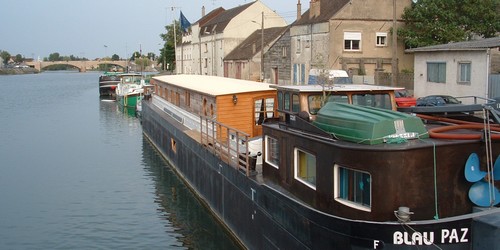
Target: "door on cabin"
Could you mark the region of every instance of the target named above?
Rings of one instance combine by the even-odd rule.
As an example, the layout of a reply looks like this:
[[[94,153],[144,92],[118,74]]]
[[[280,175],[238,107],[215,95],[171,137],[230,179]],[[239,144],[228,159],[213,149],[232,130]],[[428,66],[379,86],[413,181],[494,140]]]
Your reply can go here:
[[[274,96],[270,95],[271,96],[265,96],[254,99],[254,113],[253,132],[252,137],[262,135],[262,125],[266,119],[272,118],[276,117],[276,101]]]

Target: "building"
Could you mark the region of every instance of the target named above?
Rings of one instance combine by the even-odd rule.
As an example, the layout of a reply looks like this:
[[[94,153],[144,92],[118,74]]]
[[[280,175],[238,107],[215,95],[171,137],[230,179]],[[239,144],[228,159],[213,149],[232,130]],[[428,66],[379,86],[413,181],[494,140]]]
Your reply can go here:
[[[176,64],[182,66],[177,68],[177,73],[190,74],[196,74],[224,76],[224,68],[223,59],[243,41],[255,31],[262,28],[281,27],[286,26],[286,21],[259,0],[230,9],[226,10],[219,8],[209,13],[209,17],[206,18],[202,10],[202,18],[191,27],[191,32],[183,37],[183,42],[176,50]]]
[[[414,53],[414,85],[414,96],[421,97],[434,94],[444,94],[458,97],[465,96],[475,96],[486,98],[500,97],[500,37],[496,37],[486,39],[453,43],[409,49],[407,52]],[[470,99],[463,102],[470,103],[474,100]]]
[[[288,26],[281,35],[274,43],[270,44],[270,47],[266,51],[264,55],[264,81],[275,84],[284,85],[291,85],[291,61],[290,38],[290,26]]]
[[[260,29],[253,33],[224,58],[224,76],[232,78],[256,81],[264,81],[263,74],[266,68],[263,63],[264,53],[268,56],[277,56],[267,54],[269,47],[277,41],[287,29],[286,25],[285,27],[275,27],[262,30]],[[265,82],[270,82],[269,79]]]
[[[378,73],[390,72],[413,68],[413,58],[411,54],[404,53],[404,46],[402,42],[393,43],[391,32],[394,22],[396,27],[403,26],[403,21],[399,18],[403,12],[403,9],[411,4],[411,0],[401,0],[394,6],[394,0],[338,0],[334,1],[322,0],[311,0],[309,9],[292,25],[290,30],[291,44],[292,83],[297,84],[307,83],[309,70],[314,68],[335,69],[344,69],[364,83],[388,84],[377,78]],[[394,9],[397,15],[392,14]]]

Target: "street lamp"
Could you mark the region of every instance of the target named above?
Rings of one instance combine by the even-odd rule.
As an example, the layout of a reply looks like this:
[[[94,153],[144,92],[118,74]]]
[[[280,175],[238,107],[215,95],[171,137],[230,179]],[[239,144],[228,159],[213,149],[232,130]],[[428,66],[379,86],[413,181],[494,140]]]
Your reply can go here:
[[[262,12],[261,28],[261,48],[260,55],[261,53],[260,72],[260,82],[263,82],[264,78],[264,12]],[[251,21],[254,23],[259,24],[259,23],[255,21]]]

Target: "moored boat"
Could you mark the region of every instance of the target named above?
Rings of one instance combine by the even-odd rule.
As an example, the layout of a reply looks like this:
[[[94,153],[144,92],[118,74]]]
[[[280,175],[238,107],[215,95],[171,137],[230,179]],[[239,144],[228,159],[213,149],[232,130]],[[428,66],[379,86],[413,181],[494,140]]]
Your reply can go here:
[[[99,92],[100,96],[114,96],[117,85],[120,81],[120,77],[121,73],[115,72],[105,72],[99,76]]]
[[[144,88],[147,84],[145,78],[141,74],[135,73],[125,73],[120,75],[120,81],[117,85],[116,90],[116,99],[119,104],[124,107],[129,107],[135,110],[137,103],[141,98],[144,92]]]
[[[338,85],[328,88],[317,86],[277,86],[218,77],[177,75],[154,77],[155,93],[142,103],[142,122],[144,134],[169,162],[184,180],[244,247],[251,249],[458,249],[483,249],[498,246],[500,213],[498,187],[500,177],[499,142],[496,138],[494,120],[487,118],[483,131],[489,131],[481,138],[452,140],[429,137],[428,129],[449,125],[438,122],[423,121],[414,116],[395,112],[394,88],[362,85]],[[465,134],[481,134],[481,131],[466,129],[459,132]]]

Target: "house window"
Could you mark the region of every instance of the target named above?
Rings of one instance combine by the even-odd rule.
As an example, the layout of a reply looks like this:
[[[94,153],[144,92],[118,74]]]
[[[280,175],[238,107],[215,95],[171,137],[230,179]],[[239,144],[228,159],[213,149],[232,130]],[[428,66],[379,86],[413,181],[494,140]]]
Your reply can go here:
[[[265,161],[275,168],[279,168],[279,145],[278,140],[272,137],[266,135],[265,145],[266,151],[265,157]]]
[[[294,154],[294,159],[295,179],[296,179],[313,189],[316,190],[316,158],[314,155],[296,148],[295,147]]]
[[[203,52],[207,53],[208,51],[208,45],[206,42],[204,45],[205,49],[205,51]]]
[[[344,32],[344,50],[349,51],[360,51],[361,45],[361,33],[359,32]]]
[[[305,64],[293,64],[293,83],[296,84],[301,84],[305,83]]]
[[[204,68],[207,68],[208,63],[208,59],[206,58],[204,58]]]
[[[284,46],[282,48],[282,57],[287,57],[288,53],[287,52],[287,48],[288,47]]]
[[[430,82],[441,83],[445,83],[446,81],[446,63],[444,62],[428,62],[427,65],[427,81]]]
[[[471,79],[471,63],[469,62],[459,62],[458,65],[458,74],[459,74],[458,78],[458,82],[461,83],[470,83]]]
[[[387,46],[387,33],[383,32],[377,32],[376,35],[376,46]]]
[[[305,42],[305,48],[310,48],[310,41],[308,38]]]
[[[370,211],[371,205],[371,177],[368,173],[347,168],[335,164],[334,171],[334,175],[335,185],[334,191],[335,199],[339,202],[351,207],[367,211]]]
[[[297,38],[296,45],[296,53],[301,53],[301,39],[299,38]]]

